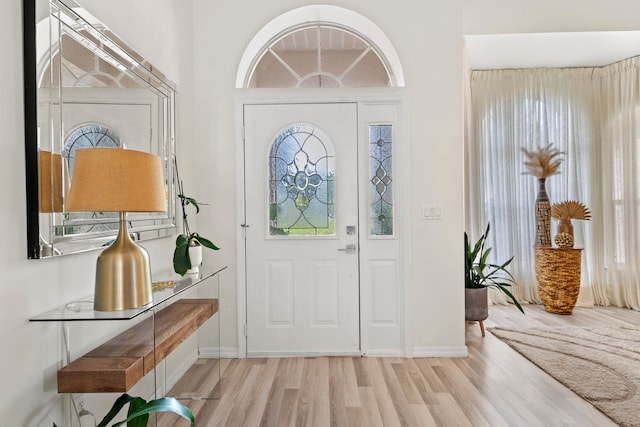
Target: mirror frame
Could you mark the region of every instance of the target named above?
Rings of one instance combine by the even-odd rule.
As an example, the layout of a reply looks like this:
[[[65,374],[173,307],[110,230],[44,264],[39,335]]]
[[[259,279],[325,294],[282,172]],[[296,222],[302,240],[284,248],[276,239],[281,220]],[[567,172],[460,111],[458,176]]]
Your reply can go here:
[[[37,112],[36,27],[36,0],[23,0],[23,54],[24,114],[25,138],[25,163],[26,197],[27,239],[27,254],[29,259],[40,259],[39,233],[39,188],[37,142]]]
[[[156,95],[161,102],[159,108],[161,120],[155,130],[161,134],[153,139],[162,152],[164,169],[166,174],[168,210],[164,216],[153,217],[153,224],[140,227],[144,234],[143,240],[160,237],[175,233],[176,226],[174,169],[175,163],[175,85],[169,81],[155,68],[129,47],[121,43],[118,36],[109,37],[95,27],[82,16],[76,14],[73,7],[81,7],[76,0],[71,0],[72,8],[63,0],[23,0],[23,55],[25,151],[26,214],[27,230],[27,255],[29,259],[38,259],[95,249],[105,245],[100,243],[91,243],[81,249],[66,251],[58,255],[54,249],[43,255],[41,236],[41,227],[48,227],[43,221],[42,215],[51,215],[48,225],[50,232],[53,228],[66,226],[63,219],[57,226],[52,217],[56,214],[40,212],[38,151],[39,147],[38,114],[38,52],[36,28],[38,23],[38,4],[46,4],[47,12],[44,16],[51,18],[52,6],[66,9],[76,22],[81,22],[84,27],[99,35],[100,40],[106,40],[116,48],[116,57],[122,52],[119,63],[127,68],[127,73],[135,74],[138,79],[145,82],[148,87],[167,96]],[[91,233],[77,233],[70,237],[63,237],[68,242],[83,242]],[[117,228],[111,232],[101,232],[100,237],[116,236]],[[109,55],[113,55],[114,51],[109,51]],[[62,107],[64,102],[60,95]],[[130,232],[136,232],[135,227]]]

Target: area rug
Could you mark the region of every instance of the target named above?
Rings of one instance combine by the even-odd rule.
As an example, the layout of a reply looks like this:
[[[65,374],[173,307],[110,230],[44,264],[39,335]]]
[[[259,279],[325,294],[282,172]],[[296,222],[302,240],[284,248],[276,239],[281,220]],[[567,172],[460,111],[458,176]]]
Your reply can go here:
[[[495,327],[488,329],[495,335],[564,385],[589,402],[618,424],[625,427],[640,426],[640,327],[556,327],[534,328],[509,328]]]

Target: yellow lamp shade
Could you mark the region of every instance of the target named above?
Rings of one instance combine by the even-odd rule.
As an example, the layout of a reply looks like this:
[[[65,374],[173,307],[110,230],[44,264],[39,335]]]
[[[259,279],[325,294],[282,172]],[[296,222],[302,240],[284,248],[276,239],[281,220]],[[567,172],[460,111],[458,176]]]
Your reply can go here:
[[[167,210],[162,164],[158,156],[143,152],[118,148],[85,148],[76,150],[70,191],[64,206],[66,211],[115,212],[161,212]]]

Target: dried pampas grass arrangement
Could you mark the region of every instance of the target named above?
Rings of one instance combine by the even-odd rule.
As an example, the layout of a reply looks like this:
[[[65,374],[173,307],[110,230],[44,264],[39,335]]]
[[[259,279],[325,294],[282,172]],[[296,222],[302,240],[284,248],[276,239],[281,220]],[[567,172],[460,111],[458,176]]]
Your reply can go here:
[[[560,156],[565,153],[554,148],[552,142],[546,146],[536,150],[530,151],[524,148],[520,148],[527,158],[524,164],[527,169],[525,173],[532,175],[540,179],[544,179],[555,174],[559,173],[559,167],[563,160]]]
[[[546,146],[531,151],[521,146],[521,150],[526,157],[524,164],[526,170],[524,173],[532,175],[538,179],[538,192],[535,205],[536,229],[536,246],[551,246],[551,240],[550,227],[551,223],[550,204],[548,196],[546,192],[546,179],[550,176],[559,173],[559,167],[563,160],[560,156],[565,153],[554,148],[551,143]]]

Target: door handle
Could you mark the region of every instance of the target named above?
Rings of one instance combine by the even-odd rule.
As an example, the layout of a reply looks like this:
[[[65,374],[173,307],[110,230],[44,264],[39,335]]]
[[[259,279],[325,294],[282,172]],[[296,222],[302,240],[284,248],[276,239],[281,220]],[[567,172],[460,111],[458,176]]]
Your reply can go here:
[[[354,244],[347,244],[345,248],[341,248],[337,250],[340,251],[342,251],[347,253],[348,254],[355,254],[357,251],[356,245]]]

